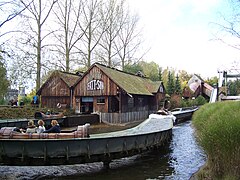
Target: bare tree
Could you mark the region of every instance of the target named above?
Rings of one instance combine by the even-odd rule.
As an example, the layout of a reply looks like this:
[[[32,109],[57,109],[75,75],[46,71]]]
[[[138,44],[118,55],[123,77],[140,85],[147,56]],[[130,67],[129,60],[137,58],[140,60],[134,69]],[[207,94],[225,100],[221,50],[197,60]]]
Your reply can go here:
[[[44,5],[42,0],[33,0],[31,4],[29,6],[29,1],[25,0],[21,0],[21,2],[27,10],[27,11],[24,15],[28,21],[28,31],[23,32],[28,36],[28,39],[24,42],[21,43],[31,44],[32,48],[35,48],[36,50],[34,54],[36,57],[36,87],[37,91],[40,87],[41,81],[41,75],[42,61],[41,63],[42,57],[42,50],[43,46],[42,43],[45,38],[50,34],[48,33],[43,36],[42,35],[42,30],[43,26],[46,22],[47,18],[48,18],[53,7],[56,2],[56,0],[51,0],[45,1]]]
[[[225,44],[238,50],[240,50],[240,41],[239,43],[240,37],[240,31],[239,29],[240,21],[239,22],[240,17],[239,10],[240,12],[240,1],[238,0],[232,0],[230,1],[229,1],[231,9],[232,7],[230,14],[222,14],[220,11],[219,15],[220,14],[219,22],[214,22],[210,23],[213,24],[215,28],[216,26],[218,30],[218,31],[213,34],[215,40],[217,40]]]
[[[100,27],[105,27],[104,34],[103,34],[99,43],[100,47],[97,52],[98,57],[100,61],[110,66],[120,66],[123,70],[126,63],[130,64],[137,59],[136,55],[142,42],[141,37],[141,30],[138,25],[139,18],[137,14],[132,14],[125,0],[108,0],[104,7],[103,6],[103,11],[105,16],[104,23],[102,23]],[[138,60],[138,62],[145,53],[145,51]]]
[[[86,5],[84,6],[83,13],[83,22],[80,26],[83,32],[86,28],[86,32],[84,33],[84,37],[82,42],[84,46],[83,49],[83,57],[84,61],[83,63],[86,67],[90,67],[92,63],[94,60],[93,55],[94,57],[94,52],[99,44],[99,42],[101,39],[106,29],[105,23],[108,16],[105,12],[102,11],[103,4],[103,0],[88,0],[90,1],[86,1]]]
[[[117,53],[120,60],[121,66],[123,70],[126,63],[128,64],[131,63],[136,59],[134,57],[142,42],[141,38],[140,40],[141,34],[141,29],[138,29],[138,22],[139,18],[137,14],[131,15],[129,9],[125,8],[125,12],[121,18],[123,23],[121,29],[120,29],[116,39],[114,41],[114,48]]]
[[[101,47],[98,51],[98,56],[100,60],[101,61],[109,66],[115,66],[116,59],[117,51],[115,51],[114,46],[114,42],[118,35],[124,24],[123,18],[124,14],[124,6],[125,0],[117,1],[119,0],[108,0],[104,7],[103,11],[106,16],[107,14],[106,23],[102,24],[101,28],[107,28],[104,32],[104,33],[99,43]]]
[[[74,60],[74,55],[79,57],[82,52],[77,47],[77,43],[80,41],[84,34],[86,30],[85,29],[81,29],[80,30],[79,25],[81,25],[81,21],[80,19],[82,15],[82,10],[84,5],[82,1],[80,0],[66,0],[64,1],[59,1],[58,0],[57,5],[54,9],[54,13],[57,18],[57,22],[56,22],[60,27],[58,31],[54,33],[54,37],[55,37],[58,43],[58,44],[54,45],[58,54],[63,55],[65,58],[65,64],[64,68],[68,73],[70,69],[70,62]]]
[[[0,22],[0,28],[5,24],[10,21],[12,20],[20,14],[27,8],[25,7],[20,7],[22,6],[18,3],[21,1],[13,0],[7,0],[5,1],[1,1],[0,4],[1,19]],[[28,5],[32,2],[30,2],[27,6],[30,6]]]

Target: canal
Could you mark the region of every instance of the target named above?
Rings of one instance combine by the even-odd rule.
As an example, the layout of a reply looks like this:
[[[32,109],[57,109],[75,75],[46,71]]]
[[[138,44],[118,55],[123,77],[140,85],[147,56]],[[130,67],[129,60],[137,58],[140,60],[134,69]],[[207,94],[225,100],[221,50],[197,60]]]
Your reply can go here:
[[[121,179],[130,180],[138,179],[139,180],[153,179],[186,180],[190,178],[192,174],[196,172],[205,162],[206,157],[201,148],[197,144],[194,135],[194,129],[192,128],[191,121],[186,122],[178,125],[173,128],[173,136],[171,141],[164,149],[151,151],[151,152],[138,155],[128,158],[121,159],[113,161],[110,165],[110,169],[104,169],[102,163],[96,163],[75,165],[63,166],[50,166],[46,167],[42,166],[34,167],[1,166],[0,174],[0,178],[27,179],[57,179],[64,180],[62,179],[100,180],[123,180]]]

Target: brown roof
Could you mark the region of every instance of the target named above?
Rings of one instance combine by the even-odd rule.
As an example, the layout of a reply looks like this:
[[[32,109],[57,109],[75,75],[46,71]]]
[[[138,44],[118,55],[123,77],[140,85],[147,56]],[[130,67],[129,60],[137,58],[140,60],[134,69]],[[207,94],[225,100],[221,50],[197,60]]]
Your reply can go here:
[[[50,79],[55,76],[59,76],[59,78],[63,80],[69,88],[73,87],[76,82],[82,77],[83,73],[79,73],[79,72],[76,74],[71,73],[67,72],[59,71],[60,70],[55,70],[51,75],[41,87],[37,92],[37,94],[41,94],[41,91],[42,89],[49,80]]]

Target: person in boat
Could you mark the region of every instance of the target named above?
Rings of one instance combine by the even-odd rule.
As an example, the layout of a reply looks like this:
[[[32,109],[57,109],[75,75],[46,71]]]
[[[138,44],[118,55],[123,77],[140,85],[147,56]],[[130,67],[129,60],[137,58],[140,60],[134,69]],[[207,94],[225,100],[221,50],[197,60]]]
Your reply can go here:
[[[26,131],[26,133],[36,133],[36,126],[34,125],[34,121],[33,120],[29,120],[28,125]]]
[[[60,125],[59,125],[57,120],[52,120],[51,123],[52,127],[49,129],[42,132],[44,133],[60,133],[61,132]]]
[[[45,124],[43,120],[39,120],[38,122],[38,126],[36,130],[37,133],[43,133],[46,129],[44,125]]]

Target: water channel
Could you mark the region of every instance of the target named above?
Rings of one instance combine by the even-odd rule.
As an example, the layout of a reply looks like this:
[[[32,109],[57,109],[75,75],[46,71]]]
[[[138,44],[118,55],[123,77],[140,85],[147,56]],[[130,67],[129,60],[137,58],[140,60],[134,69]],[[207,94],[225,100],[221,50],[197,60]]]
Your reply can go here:
[[[58,179],[63,180],[65,179],[70,180],[75,180],[79,179],[84,180],[129,180],[156,180],[160,179],[173,180],[188,180],[205,162],[206,157],[201,148],[197,144],[194,135],[194,129],[192,128],[191,121],[188,121],[173,128],[173,136],[171,141],[164,149],[151,151],[151,152],[131,157],[113,161],[110,165],[110,169],[104,169],[103,164],[101,163],[97,163],[63,166],[49,166],[47,167],[43,166],[33,167],[1,166],[0,174],[0,178],[11,179]]]

